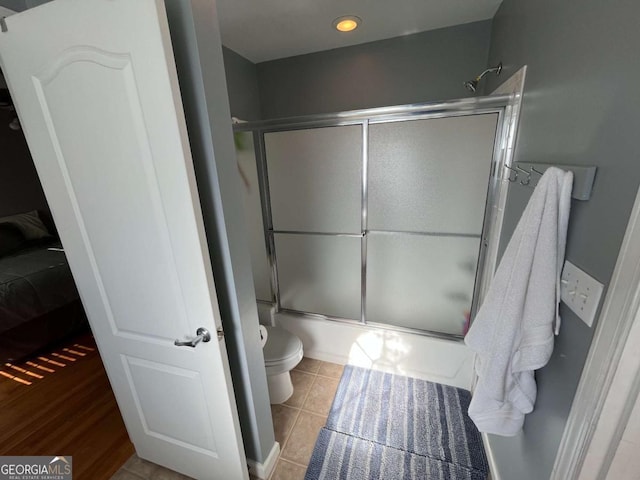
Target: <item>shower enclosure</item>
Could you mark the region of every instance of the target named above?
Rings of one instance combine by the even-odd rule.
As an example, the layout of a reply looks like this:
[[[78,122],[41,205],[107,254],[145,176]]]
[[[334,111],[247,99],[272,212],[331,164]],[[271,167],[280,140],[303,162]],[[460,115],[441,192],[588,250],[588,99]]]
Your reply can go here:
[[[431,104],[391,107],[325,115],[234,125],[239,166],[245,181],[245,202],[257,300],[275,305],[277,310],[455,339],[462,337],[481,297],[488,272],[495,268],[498,230],[501,223],[499,206],[509,127],[508,97],[498,96]]]

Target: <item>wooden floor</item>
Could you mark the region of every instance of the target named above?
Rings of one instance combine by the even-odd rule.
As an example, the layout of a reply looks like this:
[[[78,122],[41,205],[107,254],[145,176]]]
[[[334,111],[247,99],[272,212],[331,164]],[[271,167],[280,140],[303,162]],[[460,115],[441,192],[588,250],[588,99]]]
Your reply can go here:
[[[135,451],[129,439],[93,339],[90,335],[84,335],[21,364],[0,366],[0,455],[73,455],[73,466],[74,480],[105,480],[110,478]]]

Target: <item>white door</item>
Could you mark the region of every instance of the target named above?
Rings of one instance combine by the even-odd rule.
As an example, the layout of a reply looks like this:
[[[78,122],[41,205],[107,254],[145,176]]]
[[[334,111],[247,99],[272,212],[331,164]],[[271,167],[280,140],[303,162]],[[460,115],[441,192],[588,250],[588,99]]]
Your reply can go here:
[[[198,479],[239,479],[248,477],[224,342],[215,335],[220,319],[204,232],[164,5],[161,0],[58,0],[5,19],[7,30],[0,33],[0,59],[34,160],[60,234],[102,357],[131,438],[140,456]],[[212,333],[211,341],[192,347],[174,345],[174,339],[194,338],[200,326]]]

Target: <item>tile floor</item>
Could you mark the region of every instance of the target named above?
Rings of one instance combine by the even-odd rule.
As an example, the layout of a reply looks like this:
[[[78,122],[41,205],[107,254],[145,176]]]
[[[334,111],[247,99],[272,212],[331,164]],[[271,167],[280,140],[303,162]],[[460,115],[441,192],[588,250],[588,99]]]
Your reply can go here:
[[[292,397],[283,405],[271,405],[276,441],[280,442],[281,454],[270,480],[303,480],[318,433],[325,424],[344,366],[320,361],[305,357],[291,373],[294,390]]]
[[[291,373],[294,392],[291,398],[282,405],[271,405],[276,441],[280,442],[281,454],[270,480],[303,480],[318,433],[325,424],[344,366],[320,361],[305,357]],[[190,478],[141,459],[134,454],[110,480],[186,480]]]
[[[140,459],[135,453],[111,478],[111,480],[189,480],[190,478],[150,462]]]

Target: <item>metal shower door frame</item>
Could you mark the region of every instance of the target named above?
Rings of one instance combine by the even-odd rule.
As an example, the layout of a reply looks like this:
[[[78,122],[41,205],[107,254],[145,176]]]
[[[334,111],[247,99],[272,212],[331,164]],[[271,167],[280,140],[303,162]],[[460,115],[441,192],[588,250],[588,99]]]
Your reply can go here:
[[[329,114],[324,114],[245,123],[234,125],[234,132],[253,132],[261,202],[264,237],[271,273],[271,300],[277,311],[292,313],[303,316],[428,336],[461,342],[464,336],[449,333],[368,322],[366,316],[367,233],[368,229],[368,156],[369,124],[373,124],[488,114],[498,115],[486,200],[482,232],[479,236],[480,244],[471,308],[472,320],[484,296],[497,265],[497,253],[504,212],[504,207],[508,186],[508,171],[504,165],[511,166],[515,139],[516,120],[513,95],[496,95],[440,102],[376,108]],[[328,232],[274,231],[271,207],[265,142],[264,137],[266,133],[360,124],[362,131],[361,234]],[[282,308],[281,304],[275,238],[276,234],[303,234],[361,237],[361,314],[359,320],[342,318],[315,313]],[[400,232],[407,235],[413,232]]]

